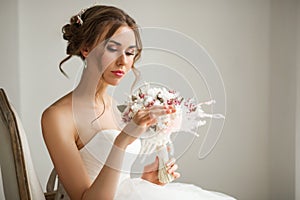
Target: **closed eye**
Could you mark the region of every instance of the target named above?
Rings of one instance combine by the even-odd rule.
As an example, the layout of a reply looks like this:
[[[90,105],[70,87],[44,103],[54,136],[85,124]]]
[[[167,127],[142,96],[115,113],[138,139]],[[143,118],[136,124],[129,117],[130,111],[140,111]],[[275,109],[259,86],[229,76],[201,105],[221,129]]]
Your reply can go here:
[[[134,47],[129,47],[129,48],[125,53],[127,54],[125,55],[132,56],[136,55],[136,48]]]
[[[111,46],[107,46],[107,50],[111,52],[115,52],[119,50]]]
[[[132,56],[136,55],[136,49],[137,48],[131,47],[124,53],[128,56]],[[119,48],[117,46],[113,45],[108,45],[106,48],[108,51],[113,53],[119,51]]]
[[[134,56],[135,54],[135,52],[126,52],[126,55],[130,56]]]

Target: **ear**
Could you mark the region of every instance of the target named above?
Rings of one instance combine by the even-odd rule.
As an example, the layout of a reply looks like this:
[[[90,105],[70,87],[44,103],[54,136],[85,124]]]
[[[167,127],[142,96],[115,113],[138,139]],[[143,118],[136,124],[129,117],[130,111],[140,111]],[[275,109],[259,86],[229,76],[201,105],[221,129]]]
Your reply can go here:
[[[87,57],[89,53],[89,49],[85,47],[86,48],[82,48],[81,51],[82,56],[85,58]]]

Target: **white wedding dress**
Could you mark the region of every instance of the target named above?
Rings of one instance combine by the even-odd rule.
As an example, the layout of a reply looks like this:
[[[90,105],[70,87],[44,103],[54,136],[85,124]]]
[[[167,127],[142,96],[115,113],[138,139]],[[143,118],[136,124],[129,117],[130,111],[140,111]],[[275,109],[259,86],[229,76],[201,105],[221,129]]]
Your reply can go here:
[[[234,200],[234,198],[221,193],[204,190],[192,184],[178,183],[173,182],[162,186],[157,185],[139,178],[130,178],[130,169],[138,154],[141,146],[140,144],[140,140],[137,140],[127,147],[120,176],[118,188],[115,196],[115,200],[164,200],[168,199],[177,200]],[[119,131],[111,129],[112,130],[103,130],[96,134],[80,151],[81,156],[83,160],[91,180],[95,179],[99,173],[109,153],[115,138],[119,133]],[[64,195],[59,195],[60,199],[66,200],[69,199],[64,191]],[[62,187],[59,191],[62,193]]]

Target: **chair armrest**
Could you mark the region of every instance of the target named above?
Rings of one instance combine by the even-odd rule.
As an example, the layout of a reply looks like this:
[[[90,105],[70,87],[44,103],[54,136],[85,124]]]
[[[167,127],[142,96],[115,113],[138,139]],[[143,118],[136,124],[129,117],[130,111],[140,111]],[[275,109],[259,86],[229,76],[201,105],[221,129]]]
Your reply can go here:
[[[54,192],[45,192],[44,195],[46,199],[47,200],[55,200],[56,192],[57,191],[52,191]]]

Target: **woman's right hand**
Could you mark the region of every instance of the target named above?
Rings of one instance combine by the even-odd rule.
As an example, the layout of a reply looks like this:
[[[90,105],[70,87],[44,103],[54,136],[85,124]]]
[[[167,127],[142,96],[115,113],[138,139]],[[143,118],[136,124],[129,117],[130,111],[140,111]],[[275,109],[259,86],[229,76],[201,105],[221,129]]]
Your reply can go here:
[[[152,125],[156,123],[158,117],[176,112],[175,108],[172,106],[152,106],[152,107],[139,110],[134,116],[132,120],[126,125],[118,136],[115,141],[116,145],[122,148],[126,148],[127,146],[133,142]]]

